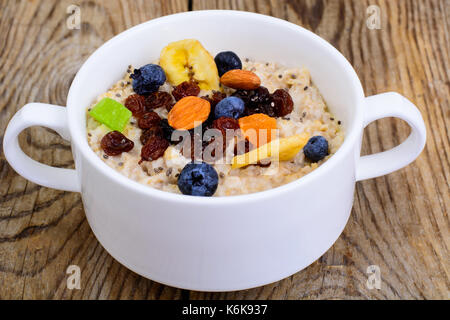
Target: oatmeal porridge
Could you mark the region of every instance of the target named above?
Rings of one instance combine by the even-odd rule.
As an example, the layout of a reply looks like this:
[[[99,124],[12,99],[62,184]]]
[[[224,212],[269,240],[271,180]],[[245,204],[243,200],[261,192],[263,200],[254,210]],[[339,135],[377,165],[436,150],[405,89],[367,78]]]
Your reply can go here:
[[[175,42],[164,48],[158,61],[140,68],[128,67],[123,78],[88,107],[87,114],[87,137],[90,147],[105,163],[125,176],[147,186],[169,192],[201,196],[228,196],[252,193],[274,188],[298,179],[314,170],[333,155],[343,143],[344,133],[340,121],[331,114],[317,87],[313,84],[307,69],[285,67],[281,63],[255,61],[250,58],[241,59],[232,51],[220,52],[214,59],[198,41],[189,39]]]

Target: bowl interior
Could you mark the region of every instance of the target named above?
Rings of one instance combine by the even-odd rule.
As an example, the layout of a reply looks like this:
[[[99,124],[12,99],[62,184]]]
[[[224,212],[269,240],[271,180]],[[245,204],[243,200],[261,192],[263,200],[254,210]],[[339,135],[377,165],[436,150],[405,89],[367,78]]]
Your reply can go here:
[[[106,91],[115,83],[123,77],[128,65],[132,64],[137,67],[150,63],[158,59],[161,49],[170,42],[188,38],[195,38],[201,41],[204,46],[213,55],[220,51],[231,50],[235,52],[241,57],[248,57],[256,60],[276,62],[292,67],[307,67],[310,71],[313,81],[321,92],[333,114],[342,121],[346,132],[346,140],[353,131],[355,141],[360,134],[361,128],[360,111],[357,110],[363,96],[361,85],[353,69],[345,58],[327,42],[309,31],[282,20],[258,14],[234,11],[195,11],[155,19],[125,31],[104,44],[87,60],[76,76],[70,90],[67,104],[72,142],[85,152],[94,154],[89,148],[86,138],[85,110],[97,96]],[[99,158],[92,161],[101,161]]]

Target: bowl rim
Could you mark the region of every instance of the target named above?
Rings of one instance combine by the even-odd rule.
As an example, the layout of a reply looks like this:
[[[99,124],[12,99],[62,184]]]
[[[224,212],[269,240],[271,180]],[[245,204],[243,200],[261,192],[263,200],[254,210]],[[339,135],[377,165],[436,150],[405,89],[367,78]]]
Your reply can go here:
[[[153,19],[132,27],[120,33],[107,41],[93,52],[83,64],[75,76],[68,93],[67,108],[68,124],[71,138],[71,142],[87,161],[92,164],[94,168],[120,185],[130,189],[139,194],[153,198],[184,203],[203,205],[251,202],[274,197],[292,190],[306,186],[321,175],[337,167],[340,161],[345,158],[348,153],[352,152],[354,144],[359,142],[361,132],[363,128],[363,119],[361,105],[365,96],[361,83],[354,69],[349,62],[340,52],[324,39],[312,32],[296,24],[274,17],[256,13],[233,10],[200,10],[173,14]],[[354,120],[351,128],[347,127],[344,142],[333,156],[316,169],[302,177],[286,184],[270,189],[248,194],[217,197],[197,197],[174,193],[157,189],[140,183],[120,173],[101,160],[90,147],[85,136],[75,123],[69,119],[78,119],[72,115],[77,107],[69,107],[75,104],[76,98],[74,94],[75,88],[81,85],[83,76],[86,72],[89,62],[99,55],[115,42],[151,24],[165,23],[169,21],[188,16],[207,16],[211,18],[215,15],[230,15],[262,20],[268,23],[280,24],[286,28],[294,29],[317,42],[320,46],[338,59],[350,77],[349,85],[352,87],[353,97],[357,104],[353,114]]]

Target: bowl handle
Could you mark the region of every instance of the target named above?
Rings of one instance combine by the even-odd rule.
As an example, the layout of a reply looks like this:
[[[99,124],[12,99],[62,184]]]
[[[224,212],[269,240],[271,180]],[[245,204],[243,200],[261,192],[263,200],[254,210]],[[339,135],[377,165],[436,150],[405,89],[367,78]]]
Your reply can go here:
[[[4,153],[7,160],[17,173],[29,180],[43,186],[67,191],[80,192],[80,188],[79,179],[76,170],[71,169],[57,168],[42,164],[32,159],[25,154],[20,147],[18,139],[18,135],[25,129],[32,126],[42,126],[50,128],[54,130],[66,140],[70,140],[70,137],[67,126],[67,119],[66,108],[64,107],[40,103],[31,103],[26,105],[15,114],[9,123],[4,135],[3,145]]]
[[[358,181],[373,178],[387,174],[406,166],[417,158],[425,146],[426,138],[426,128],[422,117],[417,107],[400,94],[394,92],[390,92],[368,97],[365,99],[364,122],[364,128],[371,122],[386,117],[397,117],[407,122],[410,126],[412,131],[408,138],[401,144],[387,151],[361,157],[357,166],[356,173],[356,180]]]

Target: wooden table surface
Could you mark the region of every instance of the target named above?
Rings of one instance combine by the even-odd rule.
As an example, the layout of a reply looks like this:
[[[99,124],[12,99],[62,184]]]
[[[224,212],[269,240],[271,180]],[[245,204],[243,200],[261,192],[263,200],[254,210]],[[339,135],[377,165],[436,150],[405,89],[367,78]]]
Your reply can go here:
[[[2,141],[6,125],[15,112],[28,102],[43,102],[64,105],[70,84],[76,72],[91,53],[104,42],[124,30],[142,22],[171,13],[202,9],[235,9],[262,13],[285,19],[311,30],[330,42],[341,51],[356,69],[367,95],[396,90],[419,106],[427,125],[428,138],[425,150],[413,164],[388,176],[357,183],[354,206],[349,222],[342,235],[330,250],[306,269],[282,281],[255,289],[226,293],[209,293],[181,290],[156,283],[139,276],[116,262],[102,247],[92,233],[85,217],[79,194],[47,189],[26,180],[13,171],[0,152],[0,299],[300,299],[450,299],[449,219],[450,135],[449,51],[450,2],[446,0],[345,0],[259,0],[166,0],[162,1],[142,0],[0,0],[0,133]],[[51,131],[41,128],[32,128],[22,133],[20,140],[25,151],[35,159],[47,164],[60,167],[73,167],[70,145]],[[378,152],[395,146],[409,135],[409,127],[400,120],[385,119],[372,124],[365,130],[363,154]],[[68,290],[66,269],[70,264],[81,267],[81,290]],[[67,26],[67,7],[76,3],[81,9],[81,30],[70,30]],[[369,265],[378,265],[381,273],[381,289],[369,289],[366,285]],[[381,29],[369,29],[366,24],[368,5],[379,5]]]

